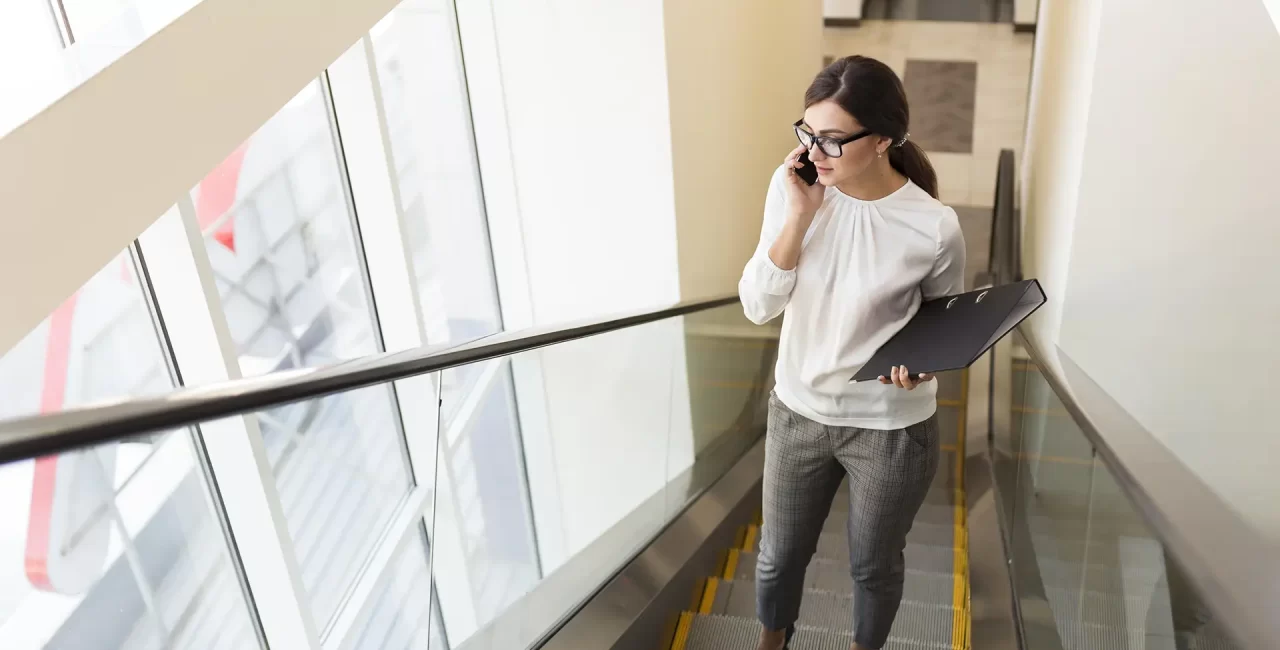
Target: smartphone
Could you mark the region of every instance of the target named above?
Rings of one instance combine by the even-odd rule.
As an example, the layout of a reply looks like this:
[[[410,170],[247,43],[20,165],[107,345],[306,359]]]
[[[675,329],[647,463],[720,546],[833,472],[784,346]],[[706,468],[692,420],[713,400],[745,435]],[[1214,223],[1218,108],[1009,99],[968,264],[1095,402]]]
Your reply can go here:
[[[795,172],[806,184],[812,186],[818,181],[818,172],[815,166],[810,159],[808,150],[807,150],[799,156],[798,161],[802,163],[802,167],[796,169]]]

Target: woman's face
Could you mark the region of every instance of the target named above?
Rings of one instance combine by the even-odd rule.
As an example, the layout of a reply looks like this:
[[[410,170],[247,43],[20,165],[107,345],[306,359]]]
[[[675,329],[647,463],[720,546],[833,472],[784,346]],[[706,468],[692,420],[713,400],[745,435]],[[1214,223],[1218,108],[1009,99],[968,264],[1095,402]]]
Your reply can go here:
[[[889,139],[873,134],[843,145],[841,157],[829,157],[820,147],[814,146],[810,151],[810,158],[818,169],[820,182],[825,186],[838,186],[864,173],[877,159],[877,155],[890,143]],[[827,136],[840,140],[861,132],[863,128],[857,120],[834,101],[826,100],[808,107],[804,114],[804,123],[813,134]]]

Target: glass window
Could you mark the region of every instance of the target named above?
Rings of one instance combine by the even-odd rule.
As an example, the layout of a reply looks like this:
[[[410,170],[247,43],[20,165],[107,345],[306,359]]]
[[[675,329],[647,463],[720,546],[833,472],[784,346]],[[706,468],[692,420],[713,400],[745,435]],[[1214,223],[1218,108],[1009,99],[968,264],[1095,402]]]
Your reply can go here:
[[[21,341],[0,358],[0,392],[6,396],[0,403],[0,418],[5,419],[42,412],[50,412],[103,399],[157,393],[173,387],[168,367],[162,355],[150,311],[144,300],[129,253],[124,252],[117,256]]]
[[[61,6],[61,10],[65,12],[67,21],[71,26],[76,35],[86,35],[95,33],[111,22],[121,20],[121,16],[126,13],[132,3],[128,0],[52,0],[52,4],[56,7]],[[136,11],[131,11],[130,14],[136,14]]]
[[[359,619],[354,626],[357,641],[355,647],[361,650],[445,650],[449,647],[445,642],[440,618],[432,605],[433,597],[427,547],[420,528],[414,527],[403,547],[385,570]]]
[[[355,235],[324,87],[316,81],[305,88],[192,190],[195,208],[242,371],[247,375],[325,364],[378,352],[379,347],[362,261]],[[318,629],[326,628],[411,483],[395,402],[389,386],[379,386],[261,412],[258,417]]]
[[[77,43],[86,38],[98,42],[100,35],[105,36],[112,33],[119,35],[128,34],[144,37],[151,34],[196,4],[200,0],[53,0],[55,8],[60,5]]]
[[[77,647],[89,638],[97,648],[197,647],[219,640],[244,648],[255,645],[255,633],[191,437],[185,430],[0,466],[0,608],[0,634],[6,648]],[[88,402],[165,391],[174,385],[129,254],[122,253],[0,359],[0,418],[54,411]]]
[[[465,86],[452,3],[445,0],[406,0],[379,22],[371,32],[404,222],[403,230],[411,256],[427,343],[435,344],[466,339],[499,332],[502,326]],[[466,396],[479,382],[478,366],[466,366],[442,375],[443,423],[451,423]]]
[[[438,343],[495,333],[502,328],[487,231],[452,3],[442,0],[405,0],[374,28],[372,36],[403,213],[429,343]]]
[[[510,373],[510,359],[500,359],[474,365],[478,379],[463,404],[453,409],[446,403],[445,412],[454,411],[460,414],[445,430],[440,462],[447,468],[456,504],[458,521],[467,551],[466,561],[471,575],[485,575],[491,577],[472,586],[477,621],[482,625],[494,619],[538,583],[542,576],[537,550],[521,432]],[[445,370],[444,375],[461,371],[466,368]]]

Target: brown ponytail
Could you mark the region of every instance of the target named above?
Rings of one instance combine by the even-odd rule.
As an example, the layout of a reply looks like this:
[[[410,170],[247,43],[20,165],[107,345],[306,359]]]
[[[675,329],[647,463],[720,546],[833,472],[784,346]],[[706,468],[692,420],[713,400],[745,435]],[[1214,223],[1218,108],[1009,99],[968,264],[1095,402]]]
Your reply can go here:
[[[934,198],[938,198],[937,178],[935,170],[924,151],[915,143],[908,139],[902,146],[891,146],[888,151],[890,164],[897,171],[908,178]]]
[[[894,143],[888,151],[891,166],[936,199],[938,195],[936,173],[923,150],[908,139],[909,111],[905,90],[901,81],[891,68],[877,60],[862,56],[850,56],[835,61],[819,73],[805,93],[805,108],[826,100],[834,100],[864,127],[881,136],[891,138]]]

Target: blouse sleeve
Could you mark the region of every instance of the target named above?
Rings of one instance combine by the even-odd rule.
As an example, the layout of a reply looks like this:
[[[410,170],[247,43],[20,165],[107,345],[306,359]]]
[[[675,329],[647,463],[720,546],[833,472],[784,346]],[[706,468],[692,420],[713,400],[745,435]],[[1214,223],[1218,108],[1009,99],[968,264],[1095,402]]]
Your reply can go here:
[[[924,300],[963,292],[965,281],[966,247],[957,216],[953,209],[947,207],[946,213],[940,221],[936,240],[937,246],[933,267],[921,286]]]
[[[796,270],[782,270],[769,258],[769,250],[784,226],[786,217],[786,198],[784,168],[780,166],[772,178],[766,197],[761,235],[757,248],[745,268],[739,284],[739,292],[746,317],[756,324],[763,324],[782,314],[788,304],[796,279]]]

